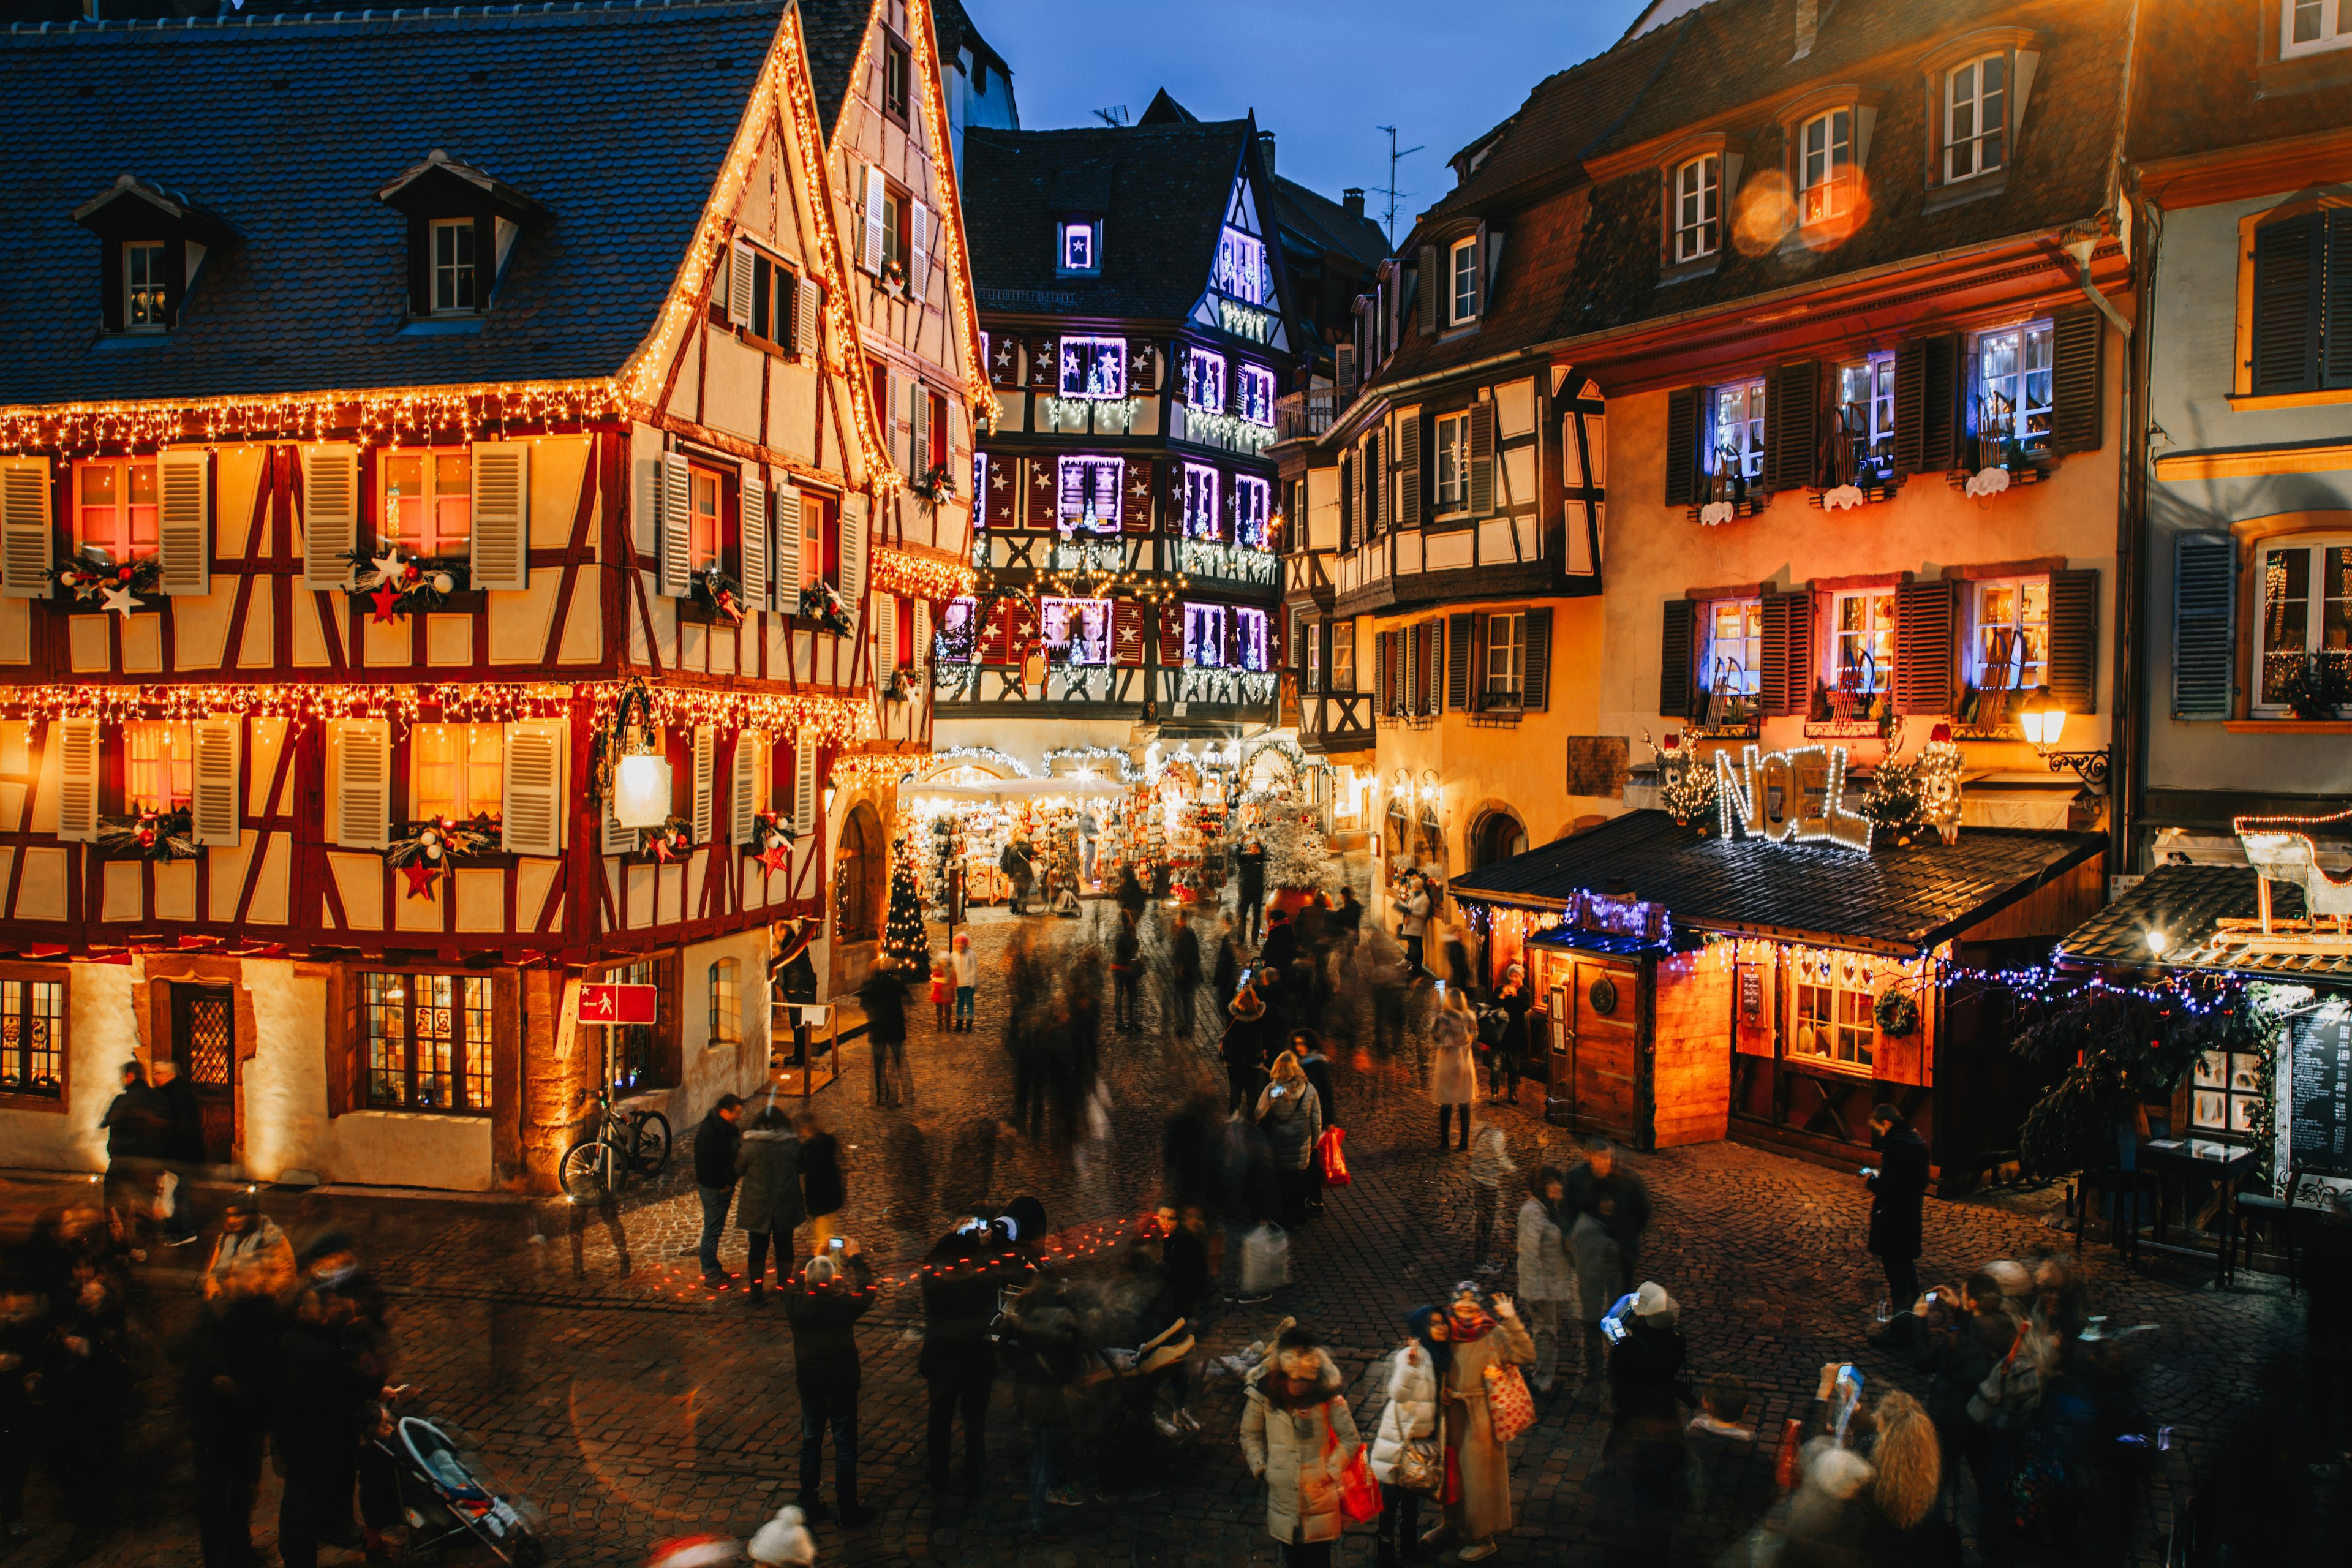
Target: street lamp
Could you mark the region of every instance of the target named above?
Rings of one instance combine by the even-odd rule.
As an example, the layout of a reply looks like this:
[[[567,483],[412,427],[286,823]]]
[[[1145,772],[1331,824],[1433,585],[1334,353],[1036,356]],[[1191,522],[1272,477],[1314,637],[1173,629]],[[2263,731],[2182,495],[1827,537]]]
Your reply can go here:
[[[2027,695],[2017,714],[2025,738],[2046,761],[2051,772],[2071,769],[2087,788],[2099,789],[2106,785],[2111,755],[2107,750],[2068,752],[2057,749],[2067,717],[2065,708],[2046,685]]]

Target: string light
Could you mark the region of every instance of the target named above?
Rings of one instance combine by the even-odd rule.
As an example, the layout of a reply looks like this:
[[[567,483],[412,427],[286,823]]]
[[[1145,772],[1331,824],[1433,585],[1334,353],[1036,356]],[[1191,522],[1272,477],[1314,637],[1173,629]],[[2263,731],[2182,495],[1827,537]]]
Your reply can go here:
[[[273,438],[317,441],[332,437],[367,445],[425,444],[437,436],[499,429],[511,435],[520,427],[543,432],[625,417],[630,410],[610,381],[583,380],[374,390],[346,390],[203,399],[84,403],[0,408],[0,450],[71,452],[162,446],[187,442],[217,444]]]
[[[877,544],[870,554],[870,586],[876,591],[931,602],[943,602],[973,595],[978,578],[971,567],[958,561],[901,548]]]

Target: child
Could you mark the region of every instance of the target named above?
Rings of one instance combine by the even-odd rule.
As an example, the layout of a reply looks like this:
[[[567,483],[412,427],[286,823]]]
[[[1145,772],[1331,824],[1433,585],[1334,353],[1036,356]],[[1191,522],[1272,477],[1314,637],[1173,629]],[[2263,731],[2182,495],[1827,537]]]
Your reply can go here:
[[[945,1032],[950,1024],[949,1001],[949,962],[943,954],[933,958],[930,969],[930,998],[935,1011],[935,1027]]]
[[[954,993],[954,1028],[970,1033],[973,1026],[975,991],[979,968],[977,957],[971,950],[969,934],[960,933],[954,936],[950,962]]]
[[[1471,1163],[1475,1226],[1474,1264],[1476,1272],[1489,1276],[1502,1273],[1503,1262],[1491,1257],[1502,1183],[1518,1171],[1508,1154],[1502,1129],[1490,1127],[1480,1131]]]
[[[1741,1424],[1750,1399],[1745,1380],[1732,1373],[1717,1373],[1707,1382],[1701,1398],[1701,1414],[1689,1422],[1685,1437],[1691,1460],[1693,1510],[1703,1516],[1731,1501],[1755,1439],[1752,1429]]]

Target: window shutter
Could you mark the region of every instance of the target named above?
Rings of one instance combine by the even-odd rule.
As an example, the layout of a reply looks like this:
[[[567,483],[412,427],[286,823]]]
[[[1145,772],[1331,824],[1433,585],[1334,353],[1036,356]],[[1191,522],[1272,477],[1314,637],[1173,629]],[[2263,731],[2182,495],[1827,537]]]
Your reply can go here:
[[[918,381],[909,384],[908,390],[908,409],[906,474],[911,480],[922,481],[929,474],[931,440],[929,418],[930,397],[926,386]]]
[[[1900,584],[1896,591],[1895,655],[1893,682],[1895,711],[1907,715],[1949,715],[1954,710],[1955,664],[1958,619],[1958,595],[1959,584],[1940,577]]]
[[[1444,279],[1441,279],[1439,251],[1433,245],[1420,247],[1417,319],[1420,332],[1425,336],[1433,336],[1439,330],[1439,298],[1444,291]]]
[[[1160,607],[1159,660],[1161,668],[1181,668],[1183,661],[1183,610],[1180,605],[1171,603]]]
[[[795,337],[791,348],[796,356],[814,360],[820,353],[822,319],[825,286],[816,279],[802,276],[795,279],[793,289],[793,314]]]
[[[1144,663],[1144,647],[1142,639],[1142,606],[1132,600],[1122,598],[1114,601],[1112,608],[1113,658],[1116,664],[1128,667],[1139,667]]]
[[[2231,716],[2234,694],[2232,673],[2236,639],[2235,540],[2228,533],[2184,533],[2175,537],[2174,604],[2175,620],[2172,643],[2173,718],[2192,721],[2226,720]]]
[[[1483,316],[1486,300],[1486,261],[1490,238],[1486,226],[1482,221],[1470,251],[1471,292],[1469,316],[1474,320]],[[1450,295],[1453,280],[1449,276],[1447,283]]]
[[[715,779],[715,728],[709,725],[694,726],[691,736],[691,788],[690,826],[693,842],[698,846],[709,842],[712,836]]]
[[[1444,704],[1444,653],[1442,644],[1443,622],[1433,618],[1420,626],[1419,677],[1417,694],[1420,712],[1424,715],[1435,715],[1442,712]]]
[[[1759,705],[1765,714],[1774,716],[1802,716],[1811,711],[1811,684],[1812,595],[1808,590],[1783,595],[1766,595],[1761,601],[1761,670],[1759,679]]]
[[[209,559],[211,544],[211,501],[208,451],[201,447],[165,449],[157,456],[160,499],[158,549],[161,590],[166,595],[204,595],[209,593]]]
[[[741,239],[735,239],[730,246],[727,302],[728,320],[732,325],[748,328],[752,324],[754,315],[756,270],[753,252],[750,245]]]
[[[45,457],[0,459],[0,595],[23,598],[47,597],[52,589],[53,537],[50,521],[51,488],[49,459]]]
[[[1953,334],[1902,345],[1897,352],[1895,446],[1896,468],[1904,473],[1938,473],[1951,470],[1960,461],[1959,374],[1963,356],[1960,339]]]
[[[773,521],[772,539],[774,547],[773,601],[786,614],[799,613],[799,593],[803,582],[803,508],[801,493],[794,485],[779,485],[771,493],[771,510]]]
[[[1419,527],[1424,521],[1423,492],[1423,416],[1417,411],[1404,416],[1398,424],[1397,463],[1399,477],[1398,520],[1401,527]]]
[[[910,218],[910,256],[908,271],[911,297],[918,305],[927,300],[930,270],[931,214],[924,203],[911,203]]]
[[[1365,478],[1364,513],[1368,531],[1376,531],[1381,528],[1389,510],[1382,498],[1381,460],[1385,455],[1387,443],[1381,431],[1376,429],[1369,434],[1366,440],[1364,471]]]
[[[2051,575],[2050,635],[2046,685],[2069,713],[2088,714],[2096,712],[2096,647],[2098,615],[2098,573],[2095,570],[2064,570]]]
[[[1690,599],[1670,599],[1664,603],[1661,647],[1659,713],[1664,717],[1685,720],[1694,711],[1696,616],[1698,605]]]
[[[1815,482],[1818,471],[1815,460],[1819,449],[1818,408],[1821,378],[1819,363],[1809,361],[1780,365],[1771,373],[1767,390],[1767,469],[1771,489],[1788,490],[1805,489]]]
[[[1696,503],[1697,480],[1698,418],[1700,389],[1689,386],[1669,392],[1665,436],[1664,501],[1666,506],[1688,506]]]
[[[2352,386],[2352,209],[2330,208],[2326,240],[2326,296],[2324,300],[2322,385],[2332,388]]]
[[[887,685],[896,671],[898,648],[897,624],[898,601],[895,594],[876,594],[873,616],[875,650],[874,665],[877,685]]]
[[[1130,393],[1153,392],[1159,390],[1160,358],[1154,339],[1136,338],[1128,342],[1128,383]]]
[[[1523,705],[1528,710],[1544,710],[1548,709],[1550,633],[1553,611],[1547,607],[1531,609],[1526,613],[1524,627],[1525,634]]]
[[[760,731],[739,731],[732,756],[730,799],[730,841],[740,848],[753,847],[756,837],[756,810],[760,804],[758,785],[758,761],[766,739]]]
[[[243,720],[233,718],[195,719],[191,725],[193,745],[191,801],[192,839],[200,845],[236,847],[241,843],[241,771],[238,763]]]
[[[2053,454],[2097,450],[2103,439],[2101,398],[2105,318],[2095,309],[2087,307],[2058,313],[2053,318],[2053,386],[2050,447]]]
[[[865,171],[864,246],[860,264],[865,269],[878,276],[882,266],[887,241],[886,229],[887,184],[883,170],[869,164]]]
[[[1050,392],[1058,390],[1058,337],[1045,336],[1028,339],[1028,369],[1027,384],[1031,389]]]
[[[2259,227],[2254,235],[2251,390],[2257,395],[2276,395],[2308,389],[2317,385],[2323,320],[2323,214],[2316,213]]]
[[[845,604],[854,607],[860,603],[866,587],[867,532],[871,518],[860,518],[854,526],[845,509],[840,522],[840,594]]]
[[[661,457],[658,581],[659,592],[671,596],[685,596],[689,591],[691,577],[691,476],[689,461],[681,454],[668,453]]]
[[[335,763],[337,798],[335,843],[345,848],[383,849],[389,843],[390,737],[388,721],[382,719],[341,721],[336,733]]]
[[[817,743],[814,731],[803,730],[799,732],[793,749],[794,769],[793,821],[796,835],[805,835],[815,831],[817,813]]]
[[[602,803],[602,828],[600,850],[603,855],[618,856],[636,853],[641,848],[641,836],[639,830],[622,826],[616,818],[612,790],[605,790]]]
[[[1375,655],[1374,689],[1376,695],[1376,705],[1379,715],[1384,717],[1390,713],[1391,691],[1390,646],[1392,633],[1378,631],[1375,635]]]
[[[1447,707],[1457,711],[1467,711],[1471,705],[1472,689],[1471,652],[1473,616],[1469,614],[1455,614],[1449,616],[1447,689]]]
[[[1009,662],[1009,605],[1000,602],[990,606],[979,630],[976,642],[978,663],[1002,665]],[[981,613],[977,604],[974,612],[976,616]]]
[[[562,769],[563,729],[554,723],[515,723],[505,726],[504,793],[500,847],[509,853],[551,858],[562,853],[566,785]]]
[[[100,737],[98,721],[91,719],[62,719],[52,721],[50,731],[59,751],[61,773],[57,836],[61,840],[88,842],[95,838],[100,789]]]
[[[303,447],[303,588],[325,593],[345,589],[352,580],[353,565],[348,556],[356,550],[359,512],[357,447],[348,444],[320,444]]]
[[[1469,420],[1468,488],[1471,511],[1482,517],[1494,511],[1495,407],[1491,402],[1480,402],[1471,405]]]
[[[520,591],[527,589],[530,534],[529,442],[475,443],[471,448],[472,506],[469,585],[474,589]]]
[[[745,605],[754,610],[767,607],[772,598],[769,569],[772,532],[770,492],[758,465],[746,464],[741,470],[739,509],[739,566]]]

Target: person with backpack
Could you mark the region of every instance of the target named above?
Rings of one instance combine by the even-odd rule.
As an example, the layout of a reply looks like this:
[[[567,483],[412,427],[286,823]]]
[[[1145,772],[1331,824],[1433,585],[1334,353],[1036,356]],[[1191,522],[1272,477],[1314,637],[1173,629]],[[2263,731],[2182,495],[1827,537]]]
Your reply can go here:
[[[785,1113],[771,1102],[741,1135],[737,1155],[737,1224],[747,1235],[747,1276],[750,1304],[761,1304],[770,1253],[772,1247],[779,1289],[788,1288],[795,1270],[793,1233],[804,1218],[799,1163],[800,1143]]]
[[[1272,1353],[1246,1374],[1239,1441],[1252,1477],[1266,1483],[1266,1531],[1282,1545],[1285,1568],[1330,1568],[1332,1547],[1347,1523],[1341,1506],[1347,1470],[1362,1445],[1345,1396],[1343,1376],[1312,1332],[1294,1324],[1279,1334]]]

